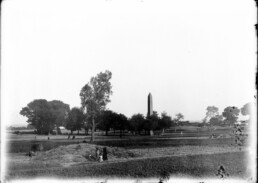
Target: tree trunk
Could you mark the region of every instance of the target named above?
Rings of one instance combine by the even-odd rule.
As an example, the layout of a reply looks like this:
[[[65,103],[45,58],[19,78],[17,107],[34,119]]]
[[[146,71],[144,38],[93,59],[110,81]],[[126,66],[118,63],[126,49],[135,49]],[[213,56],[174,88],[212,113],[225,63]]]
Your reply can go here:
[[[92,124],[91,137],[91,142],[94,142],[95,138],[94,134],[95,132],[95,120],[93,116],[92,120]]]
[[[108,130],[106,130],[106,136],[108,136]]]
[[[77,132],[77,135],[79,135],[79,129]]]
[[[73,132],[71,129],[71,134],[72,136]]]

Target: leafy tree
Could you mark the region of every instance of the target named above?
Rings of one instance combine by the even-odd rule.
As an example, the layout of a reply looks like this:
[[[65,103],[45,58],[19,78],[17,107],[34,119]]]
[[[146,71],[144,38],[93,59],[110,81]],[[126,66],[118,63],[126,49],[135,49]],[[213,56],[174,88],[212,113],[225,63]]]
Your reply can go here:
[[[166,112],[163,112],[161,115],[161,117],[158,123],[158,129],[162,129],[163,131],[164,134],[164,129],[166,129],[172,126],[172,120],[170,116],[168,116]]]
[[[144,116],[141,114],[134,114],[129,120],[129,125],[128,129],[133,132],[134,135],[136,131],[140,134],[140,133],[143,129],[143,128],[145,121]]]
[[[127,123],[128,121],[126,116],[122,114],[119,114],[115,113],[115,120],[113,124],[113,128],[117,130],[120,130],[120,137],[122,137],[122,133],[126,128],[128,125]]]
[[[75,107],[73,108],[72,108],[68,115],[66,127],[67,129],[71,130],[71,134],[72,134],[74,133],[72,132],[77,130],[79,135],[79,130],[81,130],[81,129],[84,125],[85,117],[82,110],[79,108]]]
[[[177,127],[181,119],[185,119],[184,118],[183,114],[179,113],[175,115],[176,117],[174,120],[174,121],[176,124]],[[175,133],[176,131],[176,126],[175,128]]]
[[[88,131],[91,129],[92,129],[91,119],[89,115],[86,114],[88,113],[84,114],[85,116],[85,120],[83,126],[83,127],[85,131],[85,135],[88,135]]]
[[[244,105],[241,109],[241,114],[245,116],[248,115],[249,115],[249,118],[251,116],[252,108],[254,107],[253,103],[248,103]]]
[[[219,115],[218,111],[219,109],[217,107],[213,106],[209,106],[205,109],[207,110],[205,118],[204,118],[203,122],[206,123],[207,119],[210,119],[216,116],[217,115]]]
[[[223,121],[223,116],[221,115],[217,115],[213,117],[212,117],[209,122],[211,125],[218,125],[218,126],[222,125]]]
[[[104,73],[100,73],[95,77],[90,78],[90,82],[85,85],[81,90],[80,95],[82,108],[87,110],[87,114],[90,116],[92,128],[91,139],[91,141],[94,141],[95,123],[96,116],[99,115],[101,111],[105,110],[105,108],[107,104],[111,100],[109,98],[112,93],[112,87],[110,81],[112,74],[110,71],[105,71]]]
[[[157,129],[159,120],[160,119],[157,112],[155,111],[153,111],[153,114],[149,116],[148,115],[145,121],[144,129],[147,131],[148,131],[149,135],[153,135],[153,131]]]
[[[236,107],[232,106],[234,107],[229,107],[231,106],[225,108],[223,114],[222,112],[223,117],[225,117],[224,123],[225,122],[227,124],[231,125],[235,123],[236,121],[237,123],[238,116],[240,112],[240,110]]]
[[[28,118],[27,121],[30,125],[32,125],[37,129],[37,133],[40,134],[46,134],[52,132],[55,127],[55,126],[59,126],[62,122],[62,120],[65,120],[67,116],[66,114],[69,109],[69,105],[62,103],[64,102],[58,101],[52,101],[48,102],[47,100],[43,99],[37,99],[30,102],[25,108],[24,106],[20,112],[20,114]],[[60,110],[59,110],[57,106],[62,106]]]
[[[102,111],[99,118],[100,118],[98,124],[97,128],[101,130],[103,130],[107,133],[105,134],[108,135],[108,132],[113,125],[112,123],[114,122],[115,118],[115,116],[113,112],[109,110],[105,110],[107,111]]]
[[[55,117],[55,121],[54,122],[57,127],[64,126],[65,124],[65,122],[68,116],[68,114],[70,110],[70,109],[69,105],[62,102],[63,101],[56,100],[52,100],[54,101],[50,101],[49,104],[51,105],[52,111],[53,112]]]

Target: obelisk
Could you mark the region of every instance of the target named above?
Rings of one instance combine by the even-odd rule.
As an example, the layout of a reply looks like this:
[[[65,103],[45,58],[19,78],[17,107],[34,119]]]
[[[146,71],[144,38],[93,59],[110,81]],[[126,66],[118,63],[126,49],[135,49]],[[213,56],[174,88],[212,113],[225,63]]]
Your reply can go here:
[[[148,110],[147,117],[151,117],[149,116],[153,115],[153,102],[151,93],[149,93],[148,98]],[[149,132],[150,136],[153,136],[154,134],[153,130],[150,130]]]
[[[149,93],[148,98],[148,108],[147,106],[148,110],[147,116],[151,116],[153,113],[153,104],[152,97],[151,93]]]

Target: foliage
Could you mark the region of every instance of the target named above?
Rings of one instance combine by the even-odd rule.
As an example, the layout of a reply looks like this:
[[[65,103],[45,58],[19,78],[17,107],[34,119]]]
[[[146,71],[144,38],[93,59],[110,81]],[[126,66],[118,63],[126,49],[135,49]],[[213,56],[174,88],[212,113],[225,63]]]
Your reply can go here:
[[[244,105],[241,109],[241,114],[245,116],[248,115],[249,117],[249,122],[252,118],[252,111],[255,107],[255,104],[253,103],[248,103]]]
[[[144,130],[148,131],[152,130],[156,130],[158,127],[158,123],[160,119],[157,112],[155,111],[153,111],[153,114],[149,116],[147,116],[145,121]]]
[[[85,119],[85,115],[84,115],[82,110],[79,108],[76,107],[72,108],[68,115],[68,117],[66,121],[67,121],[66,124],[66,128],[69,130],[71,130],[71,133],[76,130],[80,131],[82,127],[83,129]]]
[[[69,105],[64,103],[60,101],[56,101],[56,100],[48,102],[47,100],[43,99],[37,99],[27,104],[27,106],[22,108],[20,112],[20,114],[28,118],[27,121],[30,125],[32,125],[37,129],[37,133],[41,134],[45,134],[51,132],[55,127],[56,126],[62,125],[67,117],[67,115],[69,111]]]
[[[94,141],[95,121],[96,117],[100,114],[101,111],[105,110],[105,108],[107,104],[111,100],[109,98],[112,93],[112,87],[110,81],[112,74],[110,71],[105,71],[104,73],[100,72],[96,77],[91,77],[90,82],[85,85],[81,90],[80,95],[82,108],[87,110],[87,114],[90,117],[92,125],[92,139],[90,140]]]
[[[120,138],[122,135],[122,131],[124,131],[128,126],[128,120],[126,116],[122,114],[116,114],[116,119],[113,124],[113,128],[116,130],[120,130]]]
[[[184,119],[184,118],[183,114],[179,113],[177,114],[176,115],[176,119],[175,119],[177,123],[182,119]]]
[[[252,103],[248,103],[244,105],[241,109],[241,114],[245,116],[247,115],[251,115],[251,112],[253,105]]]
[[[225,117],[224,123],[225,122],[227,124],[233,125],[236,121],[237,123],[238,116],[240,112],[240,110],[236,107],[232,106],[234,107],[229,107],[231,106],[225,108],[223,114],[222,112],[223,117]]]
[[[141,114],[135,114],[129,119],[128,130],[132,131],[134,134],[137,130],[140,134],[140,131],[142,131],[144,126],[145,120],[143,115]]]
[[[207,110],[206,115],[204,119],[204,122],[206,122],[208,118],[210,119],[218,115],[219,115],[218,108],[214,106],[209,106],[205,109]]]
[[[112,128],[115,130],[119,130],[122,131],[128,128],[128,121],[126,116],[122,114],[119,114],[109,110],[105,111],[102,111],[100,115],[97,118],[98,123],[97,127],[98,129],[106,131],[106,135],[108,135],[108,131]]]
[[[209,122],[210,124],[215,126],[216,125],[221,126],[223,123],[223,116],[221,115],[217,115],[215,116],[209,119],[211,120]]]
[[[113,124],[114,118],[114,114],[113,112],[109,110],[104,110],[106,111],[102,111],[98,118],[98,123],[97,127],[98,129],[106,131],[106,135],[108,135],[108,132],[113,125],[112,122]]]
[[[172,126],[172,120],[170,116],[168,116],[166,112],[163,112],[161,115],[161,117],[159,121],[158,122],[158,129],[166,129]]]
[[[52,108],[52,110],[55,116],[56,116],[55,119],[54,123],[55,123],[57,127],[64,126],[65,124],[65,122],[68,116],[68,114],[70,110],[70,109],[69,105],[62,102],[63,101],[56,100],[54,100],[49,102]]]
[[[181,119],[185,119],[184,118],[183,114],[179,113],[175,115],[176,117],[174,120],[175,125],[178,126],[179,123]],[[176,129],[175,127],[175,131],[176,133]]]

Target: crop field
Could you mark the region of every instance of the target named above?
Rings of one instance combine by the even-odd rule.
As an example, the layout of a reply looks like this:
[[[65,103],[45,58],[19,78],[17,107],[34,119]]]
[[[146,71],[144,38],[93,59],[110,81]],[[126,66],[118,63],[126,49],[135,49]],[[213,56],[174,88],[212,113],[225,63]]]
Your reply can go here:
[[[137,136],[127,135],[120,138],[117,136],[96,136],[96,141],[90,144],[90,136],[78,136],[74,139],[67,139],[67,135],[62,135],[50,136],[50,140],[47,140],[47,136],[37,136],[37,140],[34,135],[28,135],[12,134],[8,136],[7,147],[7,168],[6,179],[25,178],[31,178],[39,176],[56,177],[113,177],[142,178],[159,177],[165,173],[170,176],[197,177],[217,177],[219,167],[223,166],[228,176],[245,178],[249,176],[250,172],[248,173],[246,149],[245,145],[240,147],[235,144],[233,136],[228,134],[232,133],[232,129],[228,128],[222,128],[214,130],[206,130],[190,127],[186,128],[177,129],[176,134],[173,130],[162,135],[148,136]],[[100,162],[93,161],[89,159],[89,155],[94,155],[95,147],[108,147],[108,161]],[[30,157],[24,155],[30,151],[32,144],[37,143],[43,145],[43,151],[37,152],[36,156]],[[210,138],[210,134],[216,134],[216,138]]]

